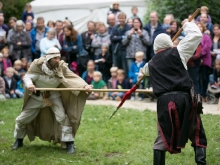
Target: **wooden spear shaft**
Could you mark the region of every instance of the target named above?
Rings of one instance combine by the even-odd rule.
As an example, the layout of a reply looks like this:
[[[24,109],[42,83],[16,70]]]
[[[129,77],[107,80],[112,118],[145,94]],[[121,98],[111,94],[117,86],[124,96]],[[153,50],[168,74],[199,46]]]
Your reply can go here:
[[[86,89],[82,88],[36,88],[37,91],[86,91]],[[126,92],[130,90],[131,89],[92,89],[89,91],[94,92]],[[154,91],[150,90],[142,89],[144,90],[137,89],[139,90],[136,90],[136,92],[147,93],[151,93]]]
[[[200,11],[200,8],[198,8],[191,16],[188,21],[189,22],[191,22],[196,16]],[[183,30],[183,28],[182,26],[173,38],[172,37],[172,42],[174,42],[179,35],[180,35]],[[145,76],[146,75],[142,76],[136,84],[137,85],[139,85],[145,77]]]

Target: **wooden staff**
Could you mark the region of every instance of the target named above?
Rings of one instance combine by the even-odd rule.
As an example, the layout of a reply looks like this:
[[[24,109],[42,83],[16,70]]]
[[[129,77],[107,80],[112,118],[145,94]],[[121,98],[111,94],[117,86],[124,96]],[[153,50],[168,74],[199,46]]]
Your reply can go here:
[[[198,8],[191,16],[188,21],[189,22],[191,22],[200,11],[200,8]],[[179,35],[180,35],[183,30],[183,28],[182,26],[173,38],[172,37],[172,42],[174,42]],[[146,75],[142,76],[136,84],[136,85],[140,85],[140,84],[145,77],[145,76]]]
[[[82,88],[36,88],[37,91],[86,91],[86,89]],[[92,89],[89,91],[94,92],[126,92],[130,90],[131,89]],[[136,92],[147,93],[152,93],[152,90],[148,90],[144,89],[142,90],[138,89],[137,91],[136,89]]]

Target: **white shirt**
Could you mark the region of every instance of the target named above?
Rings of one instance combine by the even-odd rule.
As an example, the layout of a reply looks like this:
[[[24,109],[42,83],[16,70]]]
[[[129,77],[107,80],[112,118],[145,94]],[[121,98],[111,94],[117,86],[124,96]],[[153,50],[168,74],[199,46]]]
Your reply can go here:
[[[189,59],[194,53],[196,49],[201,41],[202,37],[202,34],[200,30],[196,24],[191,22],[186,22],[183,27],[184,32],[185,30],[186,35],[180,42],[177,47],[177,49],[180,55],[181,60],[186,70],[187,70],[187,63]],[[149,76],[149,69],[148,64],[147,62],[143,68],[143,71],[144,75]]]

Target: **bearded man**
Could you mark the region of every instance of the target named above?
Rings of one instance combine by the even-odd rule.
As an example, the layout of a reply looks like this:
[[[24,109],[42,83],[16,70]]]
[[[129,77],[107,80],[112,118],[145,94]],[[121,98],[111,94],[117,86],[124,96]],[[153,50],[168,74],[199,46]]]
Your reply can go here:
[[[64,61],[60,61],[60,52],[57,48],[53,47],[47,50],[46,55],[38,59],[34,60],[29,69],[23,80],[26,87],[23,107],[20,115],[16,119],[14,134],[16,140],[13,146],[13,149],[17,149],[23,146],[23,139],[25,136],[27,134],[31,142],[37,135],[41,140],[53,141],[54,143],[63,142],[67,149],[68,153],[75,153],[74,143],[74,139],[75,135],[80,123],[81,116],[89,91],[92,87],[89,85],[82,79],[69,70],[68,66]],[[36,88],[61,88],[85,88],[88,92],[69,91],[36,91]]]
[[[186,20],[182,22],[183,28],[186,33],[185,38],[181,41],[177,47],[173,47],[173,44],[170,38],[167,34],[160,34],[155,38],[154,47],[155,56],[143,67],[143,74],[151,76],[151,82],[154,94],[158,97],[157,104],[158,134],[153,147],[154,153],[154,165],[165,165],[165,152],[167,151],[172,154],[175,153],[180,153],[182,148],[184,148],[189,138],[190,139],[195,152],[195,160],[198,165],[206,165],[206,152],[207,140],[199,113],[200,113],[198,105],[195,101],[195,97],[190,95],[191,91],[192,83],[187,71],[187,61],[194,53],[202,39],[202,35],[198,27],[195,23],[189,22]]]

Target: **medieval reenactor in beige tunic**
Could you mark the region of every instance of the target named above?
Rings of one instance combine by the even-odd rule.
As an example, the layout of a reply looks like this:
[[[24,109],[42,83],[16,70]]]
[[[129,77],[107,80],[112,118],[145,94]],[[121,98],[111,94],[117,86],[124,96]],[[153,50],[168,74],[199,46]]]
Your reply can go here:
[[[69,153],[75,153],[74,143],[74,139],[77,130],[79,126],[82,112],[87,98],[89,94],[85,92],[71,91],[36,91],[36,88],[86,88],[88,92],[92,88],[86,82],[71,71],[69,69],[67,65],[64,61],[60,61],[60,53],[57,48],[53,47],[48,50],[46,55],[38,59],[34,60],[24,78],[24,83],[26,87],[24,100],[24,104],[20,115],[16,119],[16,123],[14,132],[14,136],[16,140],[13,146],[13,150],[23,146],[23,139],[27,133],[30,141],[34,140],[37,135],[41,140],[52,141],[54,142],[52,143],[65,142],[61,144],[66,145],[67,151]]]

